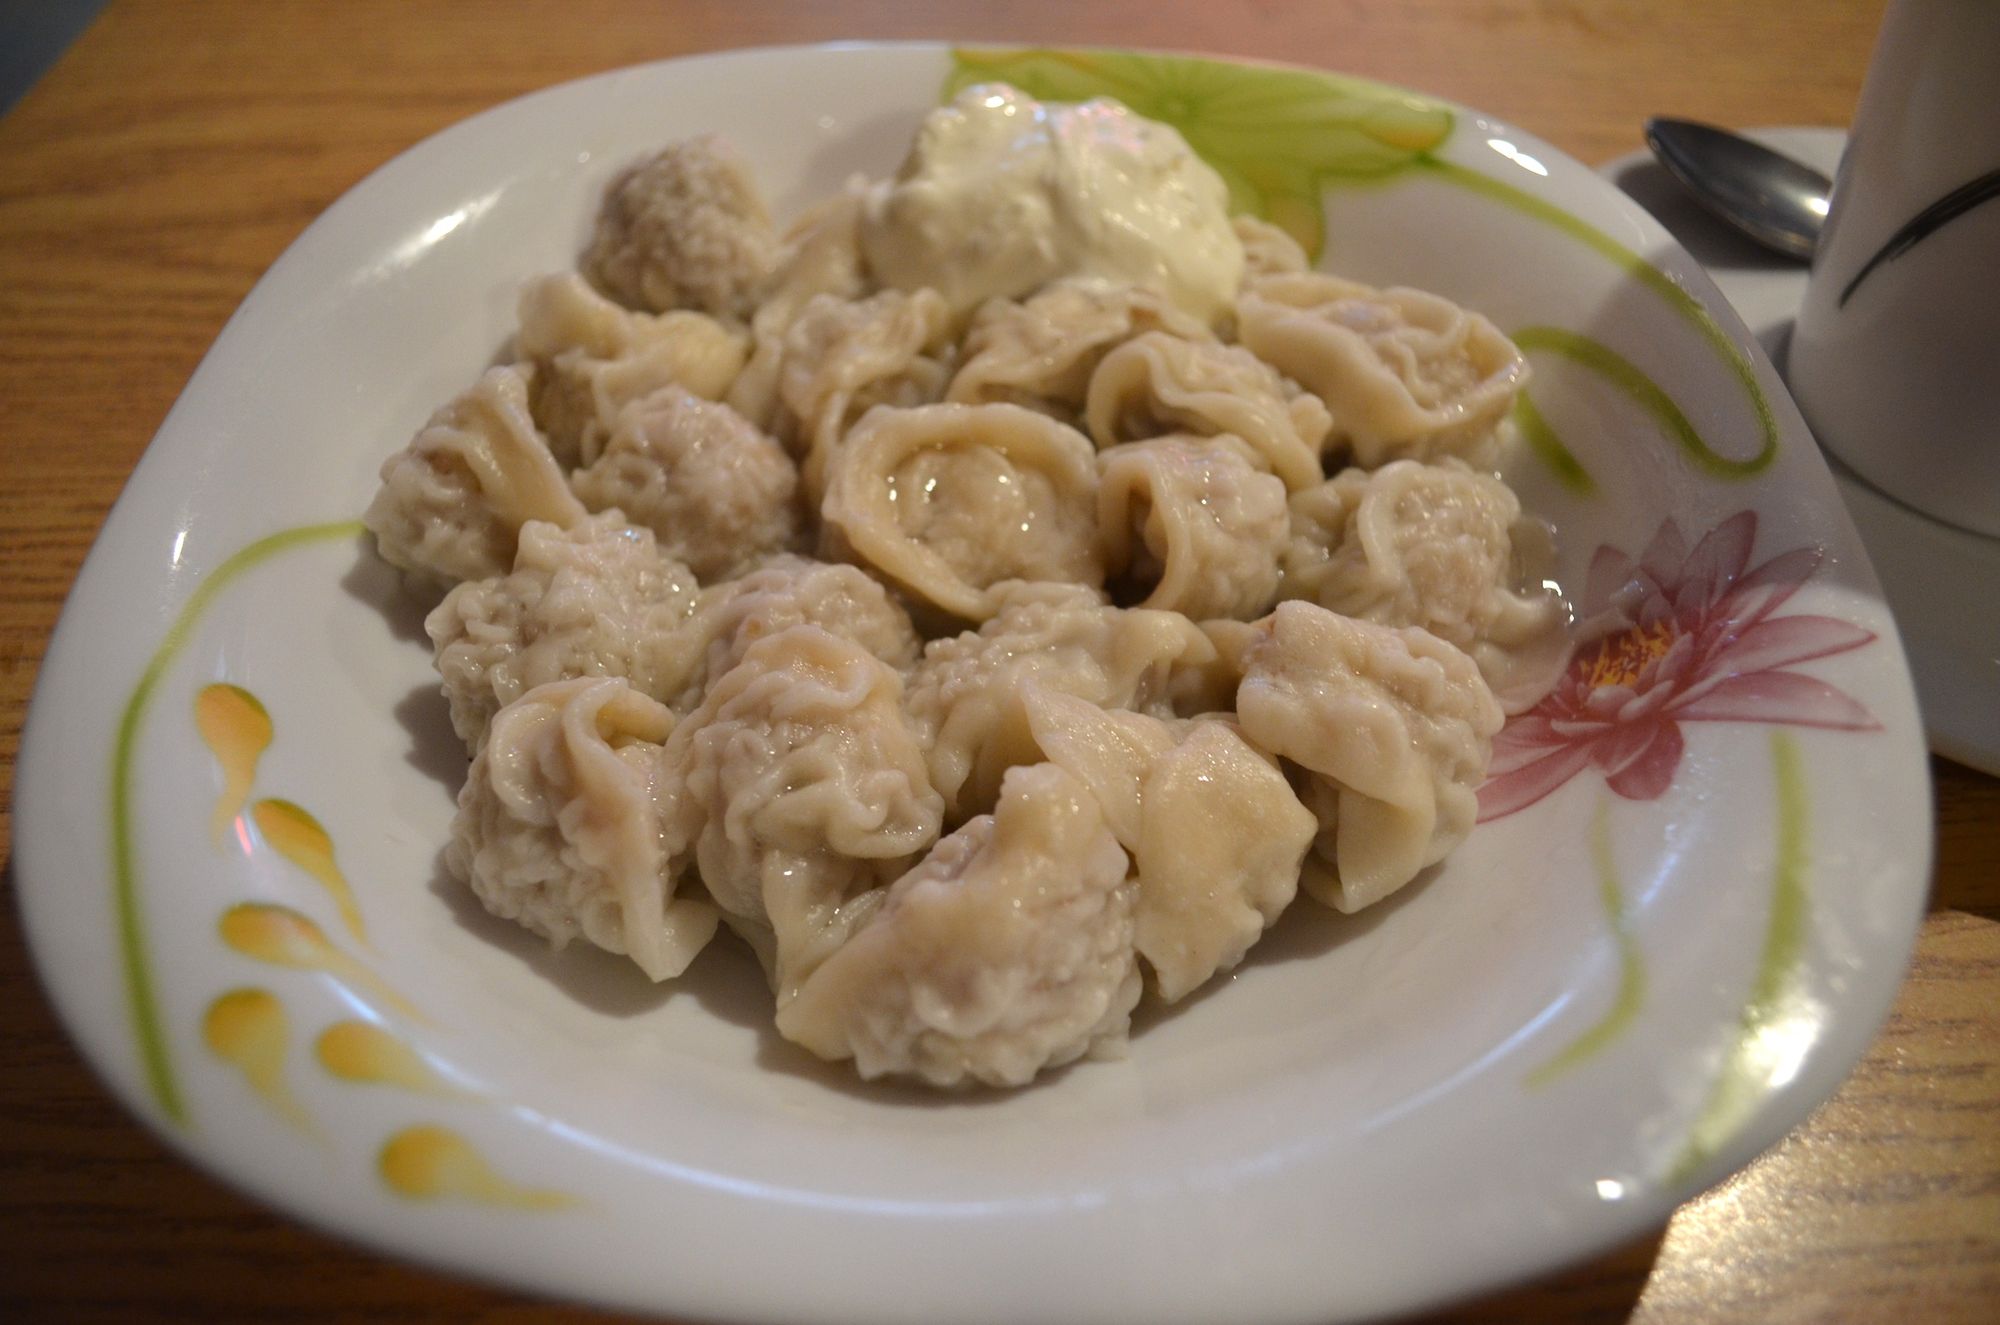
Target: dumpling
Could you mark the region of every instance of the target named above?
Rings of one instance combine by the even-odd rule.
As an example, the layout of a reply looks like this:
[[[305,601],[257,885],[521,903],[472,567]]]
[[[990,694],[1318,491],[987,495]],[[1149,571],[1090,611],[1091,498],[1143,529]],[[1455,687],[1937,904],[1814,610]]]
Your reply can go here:
[[[731,577],[758,561],[792,546],[799,539],[802,520],[796,468],[784,449],[726,405],[705,400],[673,385],[626,408],[599,458],[571,476],[572,489],[592,511],[617,507],[633,522],[651,528],[666,554],[684,562],[704,582]]]
[[[1137,713],[1108,711],[1074,697],[1034,688],[1025,700],[1031,728],[1044,755],[1089,787],[1119,843],[1131,854],[1136,881],[1135,947],[1153,970],[1161,997],[1175,1002],[1219,972],[1233,968],[1296,895],[1301,863],[1318,830],[1318,820],[1299,800],[1273,758],[1252,746],[1229,720],[1167,721]]]
[[[1246,282],[1265,275],[1306,271],[1310,264],[1305,251],[1289,233],[1280,227],[1253,216],[1241,214],[1231,217],[1231,224],[1244,250],[1244,278]]]
[[[461,793],[446,858],[448,868],[497,916],[515,921],[561,948],[578,936],[609,952],[627,954],[655,981],[679,975],[717,930],[718,912],[704,900],[675,896],[666,871],[657,806],[661,746],[674,726],[671,713],[618,678],[591,678],[541,685],[510,704],[493,719],[491,737],[475,758]]]
[[[1356,911],[1394,892],[1465,839],[1476,816],[1476,797],[1503,714],[1470,657],[1422,629],[1381,626],[1336,615],[1309,603],[1291,600],[1258,624],[1258,636],[1249,646],[1236,704],[1243,733],[1258,745],[1301,766],[1308,773],[1305,801],[1320,819],[1321,830],[1301,883],[1317,899],[1344,912]]]
[[[523,286],[517,310],[516,352],[521,358],[547,362],[571,353],[590,361],[622,360],[660,352],[660,366],[676,374],[660,384],[678,384],[710,400],[725,394],[741,364],[746,345],[741,334],[702,314],[678,311],[654,315],[623,308],[597,292],[573,272],[533,278]]]
[[[807,492],[814,500],[823,494],[825,470],[851,424],[875,404],[913,406],[937,400],[949,373],[938,355],[949,351],[947,309],[933,290],[883,291],[857,302],[821,294],[810,301],[787,330],[778,384],[781,433],[792,437],[803,459]]]
[[[661,554],[650,531],[627,525],[616,510],[586,518],[568,530],[536,521],[524,526],[512,574],[458,585],[426,619],[454,728],[470,749],[477,749],[494,712],[547,682],[590,676],[626,676],[644,693],[657,694],[663,683],[662,643],[695,603],[698,585],[686,567]]]
[[[1354,464],[1370,469],[1397,458],[1433,459],[1454,455],[1486,468],[1498,457],[1498,430],[1529,373],[1527,363],[1513,343],[1486,319],[1438,296],[1405,288],[1377,289],[1319,272],[1268,276],[1249,283],[1237,303],[1239,341],[1253,353],[1319,396],[1333,416],[1333,437],[1351,447]]]
[[[1170,437],[1117,446],[1099,455],[1098,520],[1109,574],[1134,582],[1146,593],[1141,606],[1181,612],[1194,618],[1259,616],[1274,602],[1279,582],[1279,559],[1290,531],[1285,483],[1251,464],[1234,438]]]
[[[977,630],[931,641],[910,676],[906,701],[912,721],[926,745],[932,779],[955,820],[991,807],[1006,769],[1040,759],[1024,706],[1024,692],[1031,684],[1103,705],[1168,715],[1167,682],[1174,666],[1195,664],[1214,649],[1200,629],[1179,613],[1111,608],[1096,592],[1073,584],[1013,582],[994,587],[995,615]]]
[[[807,623],[850,640],[897,671],[907,671],[918,658],[922,644],[907,612],[876,580],[852,565],[826,563],[799,556],[779,555],[740,578],[716,584],[702,592],[688,618],[659,643],[662,695],[679,712],[695,708],[710,681],[736,665],[753,643],[793,626]]]
[[[608,189],[583,266],[598,286],[627,306],[655,311],[692,307],[725,318],[745,318],[776,262],[778,246],[769,213],[746,164],[727,141],[714,133],[676,142],[622,173]]]
[[[780,1034],[827,1060],[853,1059],[862,1078],[904,1074],[942,1088],[978,1082],[1007,1087],[1023,1085],[1042,1071],[1090,1054],[1106,1057],[1122,1048],[1141,986],[1133,951],[1134,887],[1126,880],[1127,860],[1088,790],[1061,769],[1046,764],[1009,771],[994,812],[969,821],[893,884],[873,916],[813,972],[777,1018]]]
[[[759,305],[759,314],[776,309],[794,316],[811,298],[825,293],[844,299],[858,299],[873,288],[861,251],[858,230],[870,181],[858,174],[849,178],[839,192],[807,209],[788,228],[778,266]]]
[[[537,364],[532,407],[537,424],[548,434],[550,447],[566,469],[594,461],[625,406],[667,386],[679,386],[706,399],[719,399],[727,392],[744,363],[748,348],[745,336],[700,313],[676,311],[656,316],[620,308],[572,273],[537,278],[526,285],[520,298],[516,354]]]
[[[1017,578],[1099,586],[1105,577],[1097,540],[1095,450],[1084,436],[1058,422],[1015,405],[938,405],[908,410],[876,409],[854,427],[833,457],[821,513],[856,556],[918,597],[961,618],[983,621],[996,610],[990,586]]]
[[[528,402],[530,368],[511,366],[491,369],[474,386],[437,411],[405,449],[390,457],[381,468],[382,485],[363,517],[384,559],[420,578],[445,585],[504,574],[513,562],[518,531],[526,521],[539,520],[567,527],[586,516],[531,420]]]
[[[1289,389],[1273,369],[1242,348],[1148,332],[1107,353],[1090,380],[1085,414],[1091,435],[1101,448],[1182,431],[1205,436],[1227,434],[1240,439],[1264,465],[1294,491],[1322,481],[1321,453],[1332,422],[1327,410],[1315,396]]]
[[[875,904],[864,895],[896,875],[937,840],[943,804],[930,783],[922,751],[904,716],[899,674],[858,645],[813,626],[799,624],[751,644],[738,663],[714,682],[700,705],[677,725],[661,756],[670,775],[662,810],[666,849],[677,861],[691,855],[710,894],[738,928],[769,953],[773,983],[782,1007],[803,977],[843,939],[848,928]]]
[[[1504,482],[1451,461],[1434,466],[1404,459],[1370,472],[1352,469],[1291,499],[1291,535],[1284,554],[1285,596],[1310,599],[1333,612],[1390,626],[1419,626],[1469,653],[1508,713],[1531,707],[1554,683],[1568,661],[1568,610],[1559,592],[1545,584],[1516,590],[1526,578],[1514,535],[1524,527],[1518,498]]]
[[[1259,623],[1218,617],[1198,623],[1207,647],[1192,652],[1170,669],[1166,694],[1172,712],[1181,717],[1234,714],[1236,692],[1242,680],[1250,647],[1260,636]]]
[[[782,256],[751,321],[753,352],[728,394],[728,404],[768,432],[778,428],[778,378],[783,359],[786,333],[805,307],[817,296],[826,295],[845,301],[858,300],[871,289],[859,250],[858,224],[868,181],[856,176],[843,191],[801,215],[788,234]]]
[[[1144,288],[1112,286],[1084,278],[1056,281],[1024,301],[990,300],[980,308],[965,336],[962,365],[953,377],[946,398],[953,403],[1015,403],[1074,422],[1081,415],[1092,373],[1109,349],[1135,336],[1158,331],[1189,340],[1213,341],[1213,333],[1205,323],[1173,307],[1160,295]]]

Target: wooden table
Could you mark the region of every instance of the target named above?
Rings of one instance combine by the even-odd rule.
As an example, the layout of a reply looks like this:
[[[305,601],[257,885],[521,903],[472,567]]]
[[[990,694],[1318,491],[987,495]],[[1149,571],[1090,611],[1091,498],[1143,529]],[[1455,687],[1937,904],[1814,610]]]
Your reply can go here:
[[[301,228],[366,172],[428,134],[503,99],[552,82],[638,61],[747,44],[867,37],[945,36],[996,42],[1139,43],[1296,60],[1408,85],[1496,112],[1592,163],[1637,147],[1642,116],[1663,111],[1730,124],[1843,124],[1855,102],[1882,0],[1758,6],[1737,0],[1376,0],[1036,3],[1032,0],[524,1],[509,4],[283,0],[119,0],[0,125],[0,537],[0,714],[7,778],[38,659],[75,572],[122,482],[231,310]],[[1458,1320],[1985,1320],[2000,1317],[2000,781],[1936,761],[1939,866],[1912,972],[1885,1033],[1838,1096],[1741,1176],[1682,1209],[1662,1233],[1601,1262],[1450,1314]],[[561,1310],[387,1262],[304,1230],[243,1200],[171,1158],[103,1093],[66,1042],[34,981],[19,934],[9,867],[0,937],[0,1315],[15,1320],[221,1318],[495,1320],[559,1318]]]

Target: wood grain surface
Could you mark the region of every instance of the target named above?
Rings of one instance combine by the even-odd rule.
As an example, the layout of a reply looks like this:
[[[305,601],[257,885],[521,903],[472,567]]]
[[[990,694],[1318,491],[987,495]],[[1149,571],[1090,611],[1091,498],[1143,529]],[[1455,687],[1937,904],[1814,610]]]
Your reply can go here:
[[[79,562],[143,448],[237,302],[304,225],[370,170],[433,131],[522,91],[626,63],[748,44],[874,37],[1139,44],[1288,59],[1409,85],[1499,114],[1591,163],[1637,148],[1644,115],[1670,113],[1736,125],[1845,123],[1858,91],[1882,0],[1821,0],[1800,7],[1724,0],[1339,0],[1186,4],[1036,0],[433,3],[119,0],[0,124],[0,757],[0,803],[11,802],[12,760],[36,667]],[[1981,1321],[2000,1319],[2000,781],[1935,762],[1939,847],[1931,910],[1894,1017],[1848,1084],[1818,1113],[1739,1177],[1681,1209],[1664,1231],[1611,1257],[1437,1317],[1470,1321]],[[175,1161],[101,1092],[54,1022],[23,951],[9,865],[0,930],[0,1320],[214,1319],[509,1321],[600,1318],[389,1262],[336,1243],[242,1199]]]

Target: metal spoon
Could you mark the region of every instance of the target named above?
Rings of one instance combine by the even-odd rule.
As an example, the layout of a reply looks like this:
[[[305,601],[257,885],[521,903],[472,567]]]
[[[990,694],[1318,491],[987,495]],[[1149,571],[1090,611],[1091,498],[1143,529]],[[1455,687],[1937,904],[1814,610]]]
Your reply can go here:
[[[1656,117],[1645,122],[1645,138],[1657,160],[1707,209],[1764,246],[1796,259],[1811,259],[1827,214],[1831,182],[1816,170],[1750,140],[1720,128],[1686,120]]]

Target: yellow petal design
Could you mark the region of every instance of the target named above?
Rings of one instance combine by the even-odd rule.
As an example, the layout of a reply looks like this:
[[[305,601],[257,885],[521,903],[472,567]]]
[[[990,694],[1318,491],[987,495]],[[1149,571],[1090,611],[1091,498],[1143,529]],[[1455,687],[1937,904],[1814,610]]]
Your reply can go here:
[[[321,1066],[333,1077],[353,1083],[392,1085],[419,1092],[448,1095],[462,1094],[437,1076],[418,1053],[399,1038],[373,1023],[348,1019],[334,1024],[321,1033],[315,1044],[315,1054]]]
[[[280,1000],[266,989],[246,987],[227,991],[212,1002],[203,1020],[203,1037],[211,1051],[240,1070],[254,1091],[265,1099],[280,1116],[305,1131],[314,1132],[310,1117],[290,1091],[283,1076],[288,1036],[287,1018]]]
[[[411,1200],[454,1198],[520,1209],[559,1209],[576,1204],[575,1198],[560,1192],[519,1186],[498,1175],[468,1140],[451,1130],[437,1125],[419,1125],[401,1131],[385,1142],[377,1163],[383,1181],[397,1194]]]
[[[373,971],[335,946],[311,919],[285,906],[262,903],[241,903],[224,912],[218,929],[225,943],[243,955],[278,966],[321,971],[371,992],[409,1015],[422,1017],[415,1007],[378,978]]]
[[[280,552],[330,539],[351,539],[365,532],[359,520],[284,529],[242,547],[201,579],[178,612],[128,696],[119,719],[113,748],[107,807],[111,841],[112,893],[126,1010],[152,1102],[167,1120],[181,1127],[191,1121],[187,1104],[180,1090],[160,1012],[149,947],[151,941],[141,913],[141,875],[134,812],[136,754],[151,702],[171,664],[193,637],[206,610],[231,583]]]
[[[323,885],[332,896],[349,931],[365,945],[366,939],[362,918],[350,886],[336,863],[331,836],[309,812],[287,800],[263,799],[252,807],[251,814],[260,834],[285,858],[301,868]]]
[[[268,712],[256,697],[239,686],[218,682],[203,687],[195,697],[194,710],[197,729],[223,771],[224,783],[210,820],[213,841],[220,844],[249,797],[259,759],[272,742],[274,731]]]

